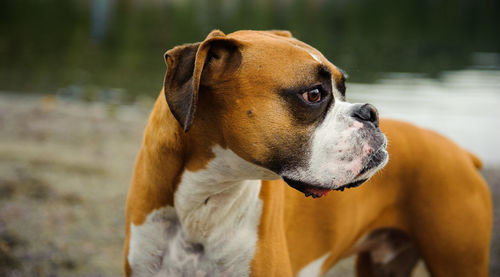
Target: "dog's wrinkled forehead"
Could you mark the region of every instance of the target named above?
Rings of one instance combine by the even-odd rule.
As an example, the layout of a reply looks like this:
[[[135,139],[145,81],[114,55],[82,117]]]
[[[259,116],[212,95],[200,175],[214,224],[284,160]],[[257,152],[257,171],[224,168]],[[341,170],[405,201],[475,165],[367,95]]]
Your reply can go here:
[[[266,81],[283,84],[293,82],[305,85],[317,81],[318,75],[322,76],[329,75],[335,87],[344,85],[345,77],[344,73],[338,68],[327,60],[319,51],[305,43],[293,38],[288,32],[258,31],[238,31],[227,36],[234,38],[243,42],[245,46],[242,51],[244,57],[242,67],[243,70],[258,76],[262,83]],[[336,97],[344,97],[341,92],[344,89],[340,88]],[[266,77],[272,77],[272,80],[266,80]]]

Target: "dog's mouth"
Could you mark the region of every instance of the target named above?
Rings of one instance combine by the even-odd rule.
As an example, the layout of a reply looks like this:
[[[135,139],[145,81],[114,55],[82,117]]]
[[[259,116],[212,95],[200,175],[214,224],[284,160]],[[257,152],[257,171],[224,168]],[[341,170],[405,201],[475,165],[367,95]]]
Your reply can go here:
[[[358,187],[369,179],[363,179],[359,180],[334,188],[325,188],[318,185],[311,184],[304,182],[296,180],[291,179],[283,176],[283,180],[290,186],[294,188],[303,193],[307,197],[311,196],[313,198],[318,198],[327,195],[331,190],[342,191],[347,188],[351,188]]]
[[[344,191],[345,189],[357,187],[366,182],[373,173],[377,168],[384,165],[387,161],[388,155],[385,147],[381,147],[381,148],[371,155],[365,165],[357,175],[354,179],[356,181],[332,188],[328,188],[318,184],[314,184],[301,181],[282,176],[283,180],[290,186],[303,193],[307,197],[319,198],[320,197],[325,196],[332,190],[340,191]]]
[[[384,163],[387,159],[388,155],[387,150],[386,152],[385,147],[386,146],[382,147],[370,156],[368,161],[366,164],[359,173],[358,176],[362,176],[363,175],[372,169],[373,169],[379,166]]]

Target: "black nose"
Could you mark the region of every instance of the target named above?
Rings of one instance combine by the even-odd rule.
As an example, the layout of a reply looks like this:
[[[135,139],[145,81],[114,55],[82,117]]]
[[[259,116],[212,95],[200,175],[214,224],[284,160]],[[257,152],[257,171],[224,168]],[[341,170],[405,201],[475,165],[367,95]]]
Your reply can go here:
[[[377,128],[379,125],[378,111],[377,110],[373,105],[369,104],[364,104],[362,105],[356,106],[353,111],[352,116],[353,117],[357,120],[363,122],[369,122],[373,123]]]

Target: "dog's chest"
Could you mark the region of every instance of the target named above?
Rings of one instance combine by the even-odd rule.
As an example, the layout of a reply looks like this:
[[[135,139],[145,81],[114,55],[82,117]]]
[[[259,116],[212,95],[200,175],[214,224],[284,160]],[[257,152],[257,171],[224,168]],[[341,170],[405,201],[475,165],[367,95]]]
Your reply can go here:
[[[131,231],[132,235],[130,245],[130,250],[129,260],[133,269],[134,276],[202,276],[220,274],[223,270],[216,264],[209,262],[203,245],[187,242],[181,228],[179,220],[175,211],[172,207],[165,207],[150,214],[145,223],[139,226],[131,225]]]
[[[130,249],[128,259],[134,276],[247,276],[249,272],[249,266],[255,250],[257,235],[256,228],[258,224],[252,224],[251,229],[236,225],[217,232],[220,236],[210,236],[205,243],[193,243],[188,241],[177,214],[173,207],[165,207],[151,213],[143,224],[138,226],[132,225],[131,232]],[[260,206],[258,210],[260,216]]]

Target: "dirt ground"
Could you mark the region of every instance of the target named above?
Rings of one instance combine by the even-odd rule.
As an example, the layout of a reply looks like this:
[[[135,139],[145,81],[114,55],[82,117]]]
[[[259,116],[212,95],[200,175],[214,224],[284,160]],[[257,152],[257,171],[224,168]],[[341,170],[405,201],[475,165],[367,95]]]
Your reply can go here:
[[[135,156],[141,141],[142,134],[153,99],[145,99],[133,105],[124,105],[70,101],[47,96],[22,96],[11,94],[0,94],[0,276],[120,276],[122,271],[122,245],[124,238],[124,205]],[[492,276],[500,276],[500,266],[498,262],[500,255],[500,172],[499,168],[487,165],[484,174],[494,193],[496,214],[492,255]]]

